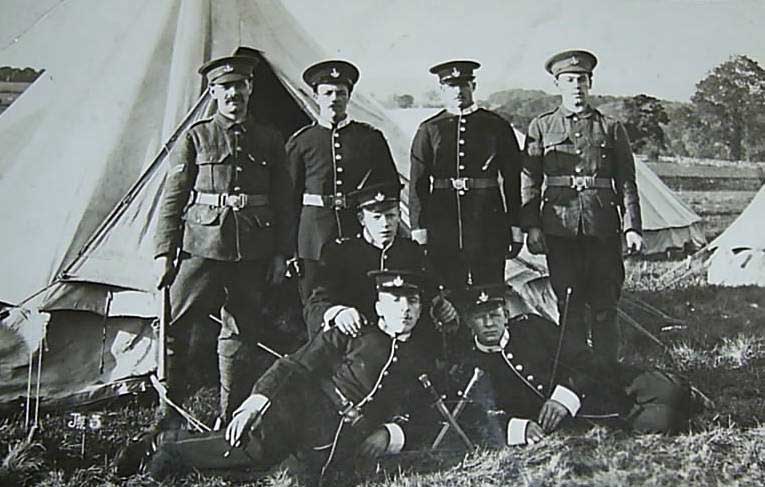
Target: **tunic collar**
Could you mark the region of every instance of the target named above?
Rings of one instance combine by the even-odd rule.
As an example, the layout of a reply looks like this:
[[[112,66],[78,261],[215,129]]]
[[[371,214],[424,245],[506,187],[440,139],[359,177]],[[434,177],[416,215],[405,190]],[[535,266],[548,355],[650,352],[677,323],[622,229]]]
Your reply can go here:
[[[378,244],[373,242],[371,237],[365,227],[362,231],[362,238],[370,245],[378,249],[383,251],[387,250],[392,246],[395,239],[395,235],[387,245],[382,246]]]
[[[508,344],[510,340],[510,332],[506,329],[503,335],[500,340],[498,345],[491,345],[487,346],[480,343],[477,337],[474,338],[475,344],[478,350],[484,353],[493,353],[502,352]]]
[[[346,114],[346,117],[342,120],[336,124],[335,124],[330,120],[319,118],[317,119],[317,123],[321,126],[330,130],[335,129],[339,130],[350,124],[352,120],[350,116]]]
[[[247,132],[248,119],[246,117],[242,122],[237,122],[229,118],[224,116],[217,112],[214,116],[214,121],[218,124],[224,129],[229,130],[238,125],[242,130],[242,132]]]
[[[463,109],[455,109],[451,107],[446,107],[446,111],[454,115],[465,116],[469,115],[477,111],[479,107],[474,102],[473,104]]]
[[[559,110],[562,115],[566,118],[571,118],[575,116],[582,118],[587,118],[591,116],[595,113],[595,109],[593,109],[589,104],[584,111],[577,113],[574,112],[562,105],[560,105]]]
[[[379,318],[378,323],[378,328],[385,334],[392,338],[402,342],[406,342],[411,336],[411,331],[407,333],[401,334],[402,333],[396,334],[387,329],[383,320]]]

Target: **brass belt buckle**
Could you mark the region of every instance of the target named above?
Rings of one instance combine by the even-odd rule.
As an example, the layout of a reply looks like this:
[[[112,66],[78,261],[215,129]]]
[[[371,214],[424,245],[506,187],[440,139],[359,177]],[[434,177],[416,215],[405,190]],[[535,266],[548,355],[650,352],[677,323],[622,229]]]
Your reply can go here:
[[[346,208],[346,198],[344,194],[339,195],[341,196],[334,196],[333,198],[333,202],[332,204],[334,209],[342,209]]]
[[[468,189],[467,184],[467,180],[466,176],[461,178],[451,178],[451,182],[454,189],[458,191],[465,191]]]
[[[587,176],[571,176],[572,179],[571,186],[574,189],[578,192],[588,188]]]
[[[227,206],[231,207],[234,211],[238,211],[247,206],[247,194],[242,194],[232,195],[225,193],[224,197],[226,205]]]

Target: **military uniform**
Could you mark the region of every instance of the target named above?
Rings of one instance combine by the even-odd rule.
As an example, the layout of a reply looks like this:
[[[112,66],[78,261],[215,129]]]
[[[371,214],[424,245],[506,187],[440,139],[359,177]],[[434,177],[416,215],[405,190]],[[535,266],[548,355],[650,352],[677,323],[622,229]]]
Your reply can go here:
[[[672,374],[653,369],[648,371],[612,366],[595,357],[590,350],[573,341],[562,341],[557,365],[555,361],[560,329],[556,324],[535,314],[520,314],[511,318],[504,335],[497,345],[485,346],[475,339],[473,345],[473,359],[480,368],[485,371],[494,391],[494,407],[505,411],[510,418],[506,430],[508,444],[524,444],[528,421],[536,421],[543,404],[550,398],[564,405],[572,417],[599,421],[643,433],[674,433],[687,426],[690,417],[691,395],[688,383]],[[473,307],[502,304],[507,287],[502,284],[488,288],[477,288],[472,291]]]
[[[509,123],[496,114],[473,105],[456,113],[444,110],[423,122],[418,128],[411,147],[411,155],[409,205],[412,234],[417,241],[427,240],[427,248],[435,268],[440,270],[449,288],[461,288],[470,280],[475,283],[501,279],[504,273],[505,256],[511,242],[520,240],[520,234],[513,240],[511,227],[518,225],[517,216],[520,205],[519,176],[522,164],[522,156],[513,130]],[[437,66],[432,69],[445,82],[454,77],[454,68],[458,77],[469,77],[472,81],[472,71],[477,63],[452,68],[452,63],[447,63],[445,73]]]
[[[429,370],[429,364],[423,360],[422,344],[417,337],[417,327],[408,335],[391,335],[382,325],[365,327],[358,338],[348,337],[335,328],[318,335],[296,352],[277,361],[255,384],[252,393],[264,396],[271,402],[258,427],[248,432],[249,437],[242,448],[231,449],[221,433],[175,435],[166,437],[153,456],[149,470],[153,477],[160,478],[169,473],[193,469],[265,469],[277,464],[292,452],[303,458],[316,475],[323,466],[357,457],[353,450],[373,431],[383,427],[389,432],[388,453],[395,453],[414,444],[414,438],[430,427],[424,394],[417,381],[418,375]],[[391,286],[409,285],[410,277],[404,276],[404,281],[395,281],[394,272],[378,276],[378,289],[385,281]]]
[[[398,173],[387,142],[381,132],[368,124],[354,121],[347,117],[337,124],[320,120],[298,131],[287,142],[286,149],[289,168],[301,211],[297,228],[297,256],[302,260],[304,272],[300,285],[301,296],[304,304],[315,284],[318,263],[324,244],[338,238],[352,237],[358,233],[360,228],[354,207],[346,202],[347,194],[361,185],[382,182],[398,183]],[[358,76],[347,63],[331,61],[310,67],[304,75],[306,83],[313,86],[321,82],[334,82],[347,79],[350,87],[354,84]],[[338,74],[337,79],[328,73],[332,73],[331,68]]]
[[[626,131],[620,122],[590,107],[578,115],[561,106],[539,116],[531,122],[526,141],[527,158],[522,177],[522,199],[521,222],[524,229],[542,228],[548,249],[547,260],[552,286],[557,296],[562,317],[567,287],[572,289],[568,314],[570,331],[584,344],[586,337],[585,305],[589,305],[592,317],[592,343],[597,352],[615,361],[619,337],[616,321],[616,307],[620,297],[624,274],[622,255],[622,234],[629,231],[642,232],[639,199],[636,184],[634,161]],[[595,62],[593,55],[579,51],[570,51],[556,56],[548,62],[548,70],[556,75],[565,72],[591,72]]]
[[[285,159],[283,140],[275,129],[248,120],[238,124],[217,112],[213,117],[196,122],[183,135],[169,157],[168,172],[161,201],[155,238],[155,256],[179,256],[179,271],[170,289],[172,317],[168,330],[168,352],[167,377],[170,396],[178,403],[183,398],[184,374],[192,371],[186,352],[193,323],[209,321],[208,315],[222,312],[223,326],[217,342],[221,379],[221,415],[229,414],[246,395],[250,386],[235,375],[247,355],[247,345],[255,340],[267,270],[275,254],[289,255],[294,246],[290,229],[294,215],[291,185]],[[218,76],[252,73],[243,66],[253,61],[234,57],[214,61],[200,69],[213,82],[226,82]]]

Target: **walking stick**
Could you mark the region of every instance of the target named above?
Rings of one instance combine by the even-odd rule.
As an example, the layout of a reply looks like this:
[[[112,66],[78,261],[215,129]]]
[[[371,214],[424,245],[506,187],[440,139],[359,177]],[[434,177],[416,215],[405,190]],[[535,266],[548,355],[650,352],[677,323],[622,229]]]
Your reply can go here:
[[[166,367],[167,347],[167,327],[170,321],[171,312],[170,295],[170,291],[169,286],[164,286],[161,290],[162,295],[161,298],[159,320],[157,351],[157,377],[160,383],[165,384],[167,373]]]

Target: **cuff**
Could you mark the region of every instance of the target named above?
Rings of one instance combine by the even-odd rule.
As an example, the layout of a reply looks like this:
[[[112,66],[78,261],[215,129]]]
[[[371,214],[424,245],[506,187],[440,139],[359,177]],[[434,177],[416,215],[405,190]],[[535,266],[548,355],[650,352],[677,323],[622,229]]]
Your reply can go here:
[[[512,242],[517,243],[523,243],[524,239],[523,231],[520,227],[516,226],[511,226],[511,238]]]
[[[411,238],[418,243],[422,245],[428,244],[427,243],[428,238],[427,233],[427,229],[411,229]]]
[[[572,417],[575,417],[581,406],[580,398],[571,390],[561,385],[557,385],[551,397],[551,399],[563,405],[568,410]]]
[[[336,305],[331,307],[324,312],[323,319],[323,325],[322,325],[325,330],[331,328],[332,322],[337,316],[343,310],[347,309],[347,307],[342,305]]]
[[[507,432],[507,446],[514,446],[526,444],[526,430],[530,419],[511,418],[508,423]]]
[[[388,432],[390,437],[390,438],[386,452],[388,454],[396,454],[400,452],[403,448],[405,443],[405,435],[403,429],[398,424],[394,423],[386,423],[383,425]]]

